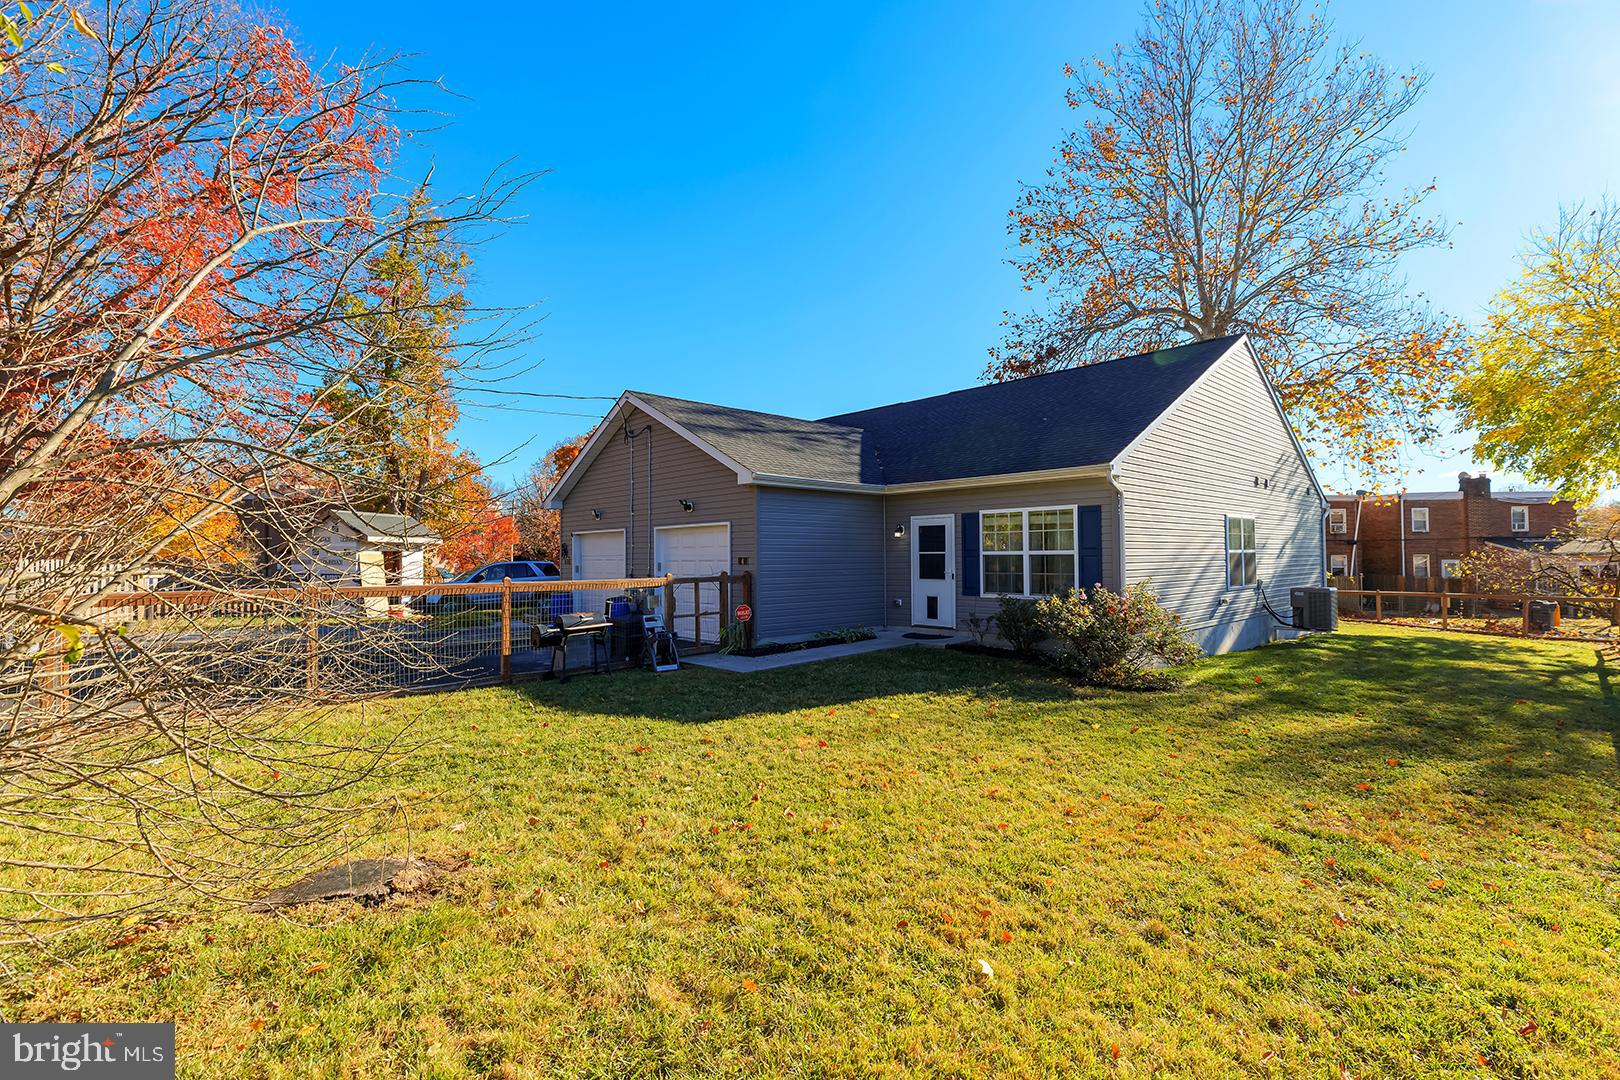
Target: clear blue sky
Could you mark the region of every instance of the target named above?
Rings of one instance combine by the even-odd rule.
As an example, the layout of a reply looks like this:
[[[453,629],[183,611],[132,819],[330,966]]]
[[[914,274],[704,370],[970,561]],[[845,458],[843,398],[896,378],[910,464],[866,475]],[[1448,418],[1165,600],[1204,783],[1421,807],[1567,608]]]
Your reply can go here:
[[[461,97],[434,99],[449,119],[407,157],[414,170],[433,162],[441,190],[470,190],[507,158],[514,168],[552,170],[519,199],[523,222],[480,250],[471,294],[476,304],[532,306],[544,320],[524,356],[539,367],[511,382],[519,389],[612,397],[626,386],[809,417],[960,388],[977,381],[1005,308],[1026,302],[1007,260],[1006,214],[1022,181],[1039,179],[1061,130],[1076,118],[1064,105],[1062,67],[1110,48],[1139,22],[1137,3],[971,3],[492,5],[453,8],[411,0],[284,1],[294,31],[316,56],[351,59],[367,51],[408,53],[411,74],[441,80]],[[1440,185],[1432,206],[1457,224],[1453,247],[1409,261],[1411,286],[1470,321],[1511,275],[1526,231],[1554,222],[1559,202],[1598,198],[1620,177],[1620,5],[1606,0],[1341,0],[1330,7],[1340,31],[1393,65],[1421,64],[1433,76],[1397,180]],[[591,418],[472,407],[459,433],[508,482],[551,442],[589,427]],[[1445,454],[1412,455],[1412,487],[1453,487],[1471,440],[1456,436]],[[521,403],[524,407],[601,414],[607,403]],[[1317,462],[1325,483],[1342,482],[1334,461]]]

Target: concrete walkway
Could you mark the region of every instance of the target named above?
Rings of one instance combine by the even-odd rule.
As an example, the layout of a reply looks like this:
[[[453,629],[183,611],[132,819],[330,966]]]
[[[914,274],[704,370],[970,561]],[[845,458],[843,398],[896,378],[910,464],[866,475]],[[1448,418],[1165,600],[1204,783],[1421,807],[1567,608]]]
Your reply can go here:
[[[967,634],[951,634],[946,631],[907,630],[900,628],[878,629],[876,638],[863,641],[816,647],[755,657],[710,653],[682,658],[682,664],[740,673],[757,672],[910,646],[927,646],[942,647],[950,643],[970,640]],[[906,639],[905,633],[938,633],[947,636],[930,640]]]

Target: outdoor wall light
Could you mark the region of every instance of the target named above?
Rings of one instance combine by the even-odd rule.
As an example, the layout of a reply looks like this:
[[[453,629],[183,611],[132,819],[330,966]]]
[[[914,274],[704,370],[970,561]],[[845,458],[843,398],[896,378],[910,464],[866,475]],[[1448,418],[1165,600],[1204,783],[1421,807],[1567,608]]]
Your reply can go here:
[[[897,539],[901,539],[905,537],[906,533],[906,526],[903,522],[896,525],[893,531],[893,536]]]
[[[600,509],[592,509],[591,512],[593,519],[600,520],[602,516]]]
[[[692,501],[684,499],[679,500],[679,504],[682,510],[689,513],[695,509],[693,502]]]

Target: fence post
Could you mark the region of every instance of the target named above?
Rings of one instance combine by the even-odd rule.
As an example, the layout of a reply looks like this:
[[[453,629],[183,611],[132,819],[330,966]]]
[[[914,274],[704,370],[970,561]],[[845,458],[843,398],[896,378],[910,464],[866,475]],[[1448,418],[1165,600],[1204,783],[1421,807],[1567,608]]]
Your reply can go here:
[[[1440,593],[1438,594],[1441,606],[1440,619],[1442,629],[1447,629],[1449,625],[1449,594],[1443,585]]]
[[[512,682],[511,659],[512,583],[510,577],[503,577],[500,605],[500,677],[503,682]]]
[[[722,571],[719,576],[719,582],[718,589],[719,601],[718,605],[720,613],[718,620],[720,636],[723,643],[725,632],[731,623],[730,614],[731,610],[730,595],[730,576],[728,571]]]
[[[1525,637],[1530,636],[1531,626],[1531,600],[1527,597],[1521,601],[1522,615],[1522,632]]]
[[[1375,591],[1375,621],[1381,621],[1383,617],[1383,596],[1382,591]]]
[[[675,635],[675,612],[676,608],[675,601],[674,578],[672,574],[665,576],[665,583],[663,587],[665,625],[671,635]]]
[[[305,647],[306,691],[312,695],[317,692],[319,651],[318,636],[318,605],[312,588],[306,586],[303,596],[304,606],[303,634]]]
[[[741,575],[742,597],[742,602],[749,605],[752,609],[753,604],[752,581],[752,571],[746,571]],[[754,644],[754,631],[756,612],[751,612],[751,619],[745,625],[745,647],[752,648]]]

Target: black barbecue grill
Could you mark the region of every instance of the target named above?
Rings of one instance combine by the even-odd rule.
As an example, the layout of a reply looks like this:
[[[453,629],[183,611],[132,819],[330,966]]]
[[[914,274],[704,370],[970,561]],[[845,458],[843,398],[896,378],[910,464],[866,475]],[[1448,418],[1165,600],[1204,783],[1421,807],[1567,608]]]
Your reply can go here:
[[[551,668],[553,676],[561,680],[567,679],[566,652],[568,642],[573,638],[588,637],[591,644],[591,671],[612,674],[612,659],[611,636],[615,626],[614,620],[604,614],[582,612],[578,613],[559,613],[553,617],[551,627],[532,626],[530,632],[532,647],[552,649]]]

